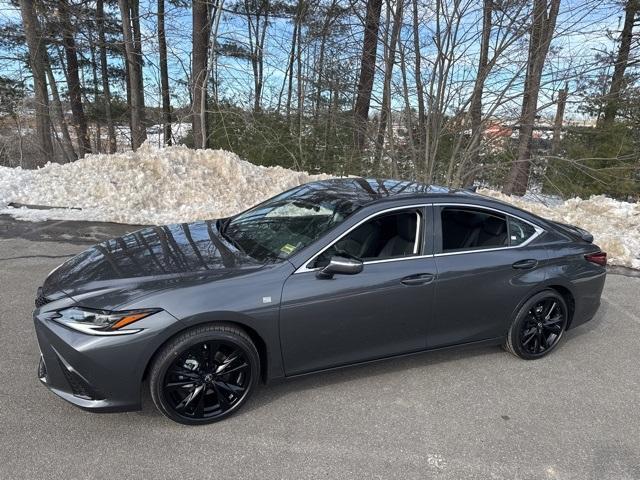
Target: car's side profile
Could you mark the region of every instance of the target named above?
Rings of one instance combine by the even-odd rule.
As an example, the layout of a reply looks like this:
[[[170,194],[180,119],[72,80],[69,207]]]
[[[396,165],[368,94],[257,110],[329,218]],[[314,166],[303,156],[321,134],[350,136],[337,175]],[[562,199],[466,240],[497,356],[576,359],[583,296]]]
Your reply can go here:
[[[317,182],[294,188],[230,219],[149,228],[94,246],[53,271],[42,286],[33,315],[42,356],[38,376],[54,392],[78,406],[95,411],[139,409],[143,382],[147,378],[156,407],[171,419],[184,423],[197,424],[220,420],[240,408],[259,381],[269,381],[391,357],[468,344],[499,344],[523,359],[540,358],[554,349],[565,331],[589,320],[598,308],[605,277],[606,256],[583,230],[552,222],[500,202],[462,190],[455,191],[409,182],[351,178]]]

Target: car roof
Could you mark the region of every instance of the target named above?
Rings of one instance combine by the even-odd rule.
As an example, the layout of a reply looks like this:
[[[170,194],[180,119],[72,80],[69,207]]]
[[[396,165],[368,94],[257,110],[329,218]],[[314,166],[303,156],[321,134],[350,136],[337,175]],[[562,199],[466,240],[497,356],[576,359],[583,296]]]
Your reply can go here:
[[[412,181],[381,178],[343,177],[309,183],[303,186],[329,191],[332,196],[343,198],[348,201],[361,207],[397,200],[415,200],[419,202],[426,200],[441,203],[467,203],[471,205],[475,204],[479,206],[494,207],[506,212],[533,220],[547,222],[543,218],[503,201],[477,193],[470,189],[454,189],[442,186]]]
[[[461,189],[452,189],[442,186],[412,181],[376,178],[346,177],[319,181],[307,185],[313,185],[331,191],[332,195],[346,198],[357,203],[362,206],[381,201],[403,198],[424,198],[445,197],[445,198],[474,196],[480,199],[488,198],[475,193],[471,190]]]

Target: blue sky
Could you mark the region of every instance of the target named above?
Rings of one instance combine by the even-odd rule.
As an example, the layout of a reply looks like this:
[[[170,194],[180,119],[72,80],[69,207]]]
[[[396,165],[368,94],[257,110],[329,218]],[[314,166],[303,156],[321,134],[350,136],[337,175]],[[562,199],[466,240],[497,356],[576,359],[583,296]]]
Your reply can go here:
[[[621,11],[612,9],[611,3],[592,0],[563,0],[556,30],[558,37],[553,43],[554,51],[550,54],[547,64],[545,85],[541,95],[540,104],[551,102],[555,93],[564,83],[564,77],[573,77],[578,71],[587,70],[596,52],[611,49],[613,44],[606,32],[617,28]],[[190,68],[191,32],[191,10],[173,8],[167,1],[167,32],[173,103],[188,104],[188,90],[177,81],[184,81]],[[265,105],[273,105],[284,78],[292,26],[289,20],[273,19],[267,38],[265,68]],[[466,33],[461,46],[466,52],[454,69],[454,78],[460,82],[459,99],[453,99],[452,104],[463,103],[467,95],[467,81],[473,78],[478,47],[477,36],[481,28],[479,1],[469,5],[470,13],[462,26]],[[147,105],[157,105],[159,101],[159,84],[157,64],[157,43],[155,35],[155,1],[141,0],[141,9],[144,50],[147,61],[145,72]],[[221,92],[224,97],[244,105],[249,105],[253,84],[250,62],[225,57],[220,59]],[[356,66],[363,30],[355,16],[345,22],[343,38],[345,48],[336,52],[330,60],[339,64]],[[522,66],[525,43],[521,42],[508,51],[506,60],[490,79],[493,85],[506,84]],[[225,13],[220,26],[219,42],[234,41],[247,44],[247,26],[243,17]],[[430,37],[433,20],[427,12],[421,19],[423,23],[423,76],[429,76],[429,62],[434,52]],[[14,78],[29,75],[23,65],[7,60],[1,60],[0,73]],[[6,0],[0,0],[0,22],[20,20],[19,12]],[[378,108],[381,89],[381,75],[377,75],[372,108]],[[406,25],[400,38],[411,49],[410,25]],[[518,98],[501,106],[504,112],[511,110],[517,111]],[[523,82],[519,79],[511,83],[512,96],[516,97]],[[404,104],[401,95],[393,95],[394,107],[401,108]],[[393,82],[398,88],[401,84],[401,78],[397,67]],[[577,115],[570,102],[568,115]],[[410,9],[407,5],[406,22],[410,22]],[[409,72],[408,83],[413,84],[414,80]],[[114,85],[116,91],[122,90],[122,86]],[[379,47],[379,57],[383,49]]]

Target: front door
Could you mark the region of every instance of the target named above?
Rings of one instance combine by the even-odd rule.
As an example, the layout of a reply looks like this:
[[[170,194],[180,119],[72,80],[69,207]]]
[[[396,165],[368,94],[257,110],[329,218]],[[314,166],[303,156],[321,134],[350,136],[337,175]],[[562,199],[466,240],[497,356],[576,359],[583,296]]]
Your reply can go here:
[[[378,215],[348,232],[321,255],[316,264],[310,263],[312,268],[322,263],[322,257],[336,253],[363,258],[364,264],[362,272],[354,275],[337,275],[329,279],[318,278],[314,270],[295,273],[286,281],[283,289],[280,318],[280,332],[286,375],[292,375],[426,349],[426,326],[432,308],[435,278],[435,264],[432,256],[423,254],[425,247],[423,239],[425,210],[413,208]]]

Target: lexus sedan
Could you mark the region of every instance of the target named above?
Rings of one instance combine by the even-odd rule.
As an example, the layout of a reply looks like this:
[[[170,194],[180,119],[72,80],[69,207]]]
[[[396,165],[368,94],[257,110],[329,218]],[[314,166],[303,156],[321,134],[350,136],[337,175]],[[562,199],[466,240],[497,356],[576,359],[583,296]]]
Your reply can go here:
[[[245,403],[258,384],[344,366],[461,345],[496,344],[522,359],[538,359],[556,349],[565,331],[591,319],[598,308],[605,279],[606,254],[593,244],[591,235],[577,227],[556,223],[472,192],[401,181],[348,178],[311,183],[296,187],[231,218],[146,228],[91,247],[52,271],[38,292],[34,320],[41,356],[37,376],[52,392],[79,407],[93,411],[122,411],[140,408],[143,388],[149,388],[156,407],[171,420],[187,424],[205,424],[228,417]]]

